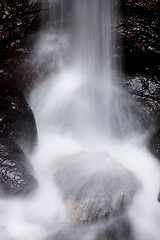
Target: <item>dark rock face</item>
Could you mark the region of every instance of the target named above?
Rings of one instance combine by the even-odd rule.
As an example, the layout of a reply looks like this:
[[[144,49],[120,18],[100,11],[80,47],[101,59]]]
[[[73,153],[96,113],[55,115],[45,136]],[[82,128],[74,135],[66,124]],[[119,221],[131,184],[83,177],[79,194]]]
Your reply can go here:
[[[15,194],[19,192],[23,192],[31,190],[32,188],[36,186],[36,182],[33,176],[33,170],[26,156],[32,151],[36,143],[37,139],[37,131],[34,117],[32,112],[26,100],[24,93],[24,89],[21,88],[14,79],[8,77],[8,79],[2,79],[0,83],[0,184],[0,188],[2,193],[9,194]]]
[[[14,76],[15,78],[21,79],[22,83],[26,86],[25,80],[27,79],[29,83],[30,77],[26,77],[23,75],[29,75],[24,67],[22,67],[22,61],[26,63],[26,57],[31,50],[31,46],[33,46],[33,42],[32,38],[32,34],[37,31],[40,24],[39,23],[40,5],[40,1],[33,3],[32,1],[24,0],[18,0],[14,1],[2,0],[0,3],[0,73],[2,73]],[[1,74],[0,79],[4,78]],[[28,36],[31,38],[28,40]],[[21,64],[21,68],[19,67]]]
[[[24,0],[18,0],[14,1],[2,0],[0,4],[0,42],[1,44],[14,39],[23,38],[26,34],[29,29],[34,26],[36,19],[37,21],[38,13],[40,10],[40,1],[33,3],[32,1]]]
[[[32,112],[24,96],[24,94],[22,90],[17,88],[19,87],[14,83],[13,84],[9,81],[2,82],[0,84],[0,136],[6,136],[10,139],[15,139],[13,140],[18,141],[19,144],[24,144],[23,146],[28,152],[32,152],[31,151],[36,142],[37,138],[37,131],[34,117]]]
[[[142,103],[145,98],[145,102],[150,104],[151,101],[158,108],[160,97],[160,79],[159,75],[160,67],[160,43],[159,39],[160,31],[159,23],[160,13],[159,11],[160,7],[160,2],[155,0],[148,0],[144,1],[138,0],[126,0],[121,2],[121,8],[122,12],[121,21],[121,33],[124,49],[125,73],[126,71],[127,77],[123,83],[132,94],[139,96],[139,99],[142,98]],[[148,107],[149,113],[152,111]],[[153,119],[154,117],[152,113]]]
[[[159,38],[160,32],[159,21],[160,13],[159,11],[160,5],[159,1],[153,0],[149,1],[138,1],[126,0],[122,2],[122,19],[121,17],[122,25],[122,33],[125,50],[125,59],[126,71],[130,73],[133,72],[153,73],[156,74],[159,72],[160,52],[160,43]]]
[[[31,191],[36,185],[36,181],[32,175],[33,171],[25,155],[19,146],[11,139],[4,138],[0,138],[0,188],[1,194],[14,195],[19,193],[23,193]]]

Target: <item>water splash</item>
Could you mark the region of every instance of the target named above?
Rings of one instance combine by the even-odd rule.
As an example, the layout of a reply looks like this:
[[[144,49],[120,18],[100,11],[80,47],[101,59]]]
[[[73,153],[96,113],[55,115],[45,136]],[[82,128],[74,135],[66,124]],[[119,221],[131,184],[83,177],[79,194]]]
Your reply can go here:
[[[52,148],[52,141],[47,137],[52,134],[58,148],[62,145],[62,153],[56,155],[56,150],[54,149],[50,156],[55,156],[59,158],[60,165],[64,168],[64,164],[60,157],[64,157],[68,154],[74,154],[80,151],[88,151],[92,152],[101,151],[106,151],[115,160],[135,175],[141,187],[135,195],[133,202],[128,211],[128,215],[132,223],[133,236],[137,240],[145,240],[153,237],[158,240],[160,236],[158,228],[159,220],[159,207],[156,199],[159,187],[159,166],[157,162],[150,154],[144,145],[143,136],[137,133],[138,128],[136,122],[136,116],[133,115],[128,97],[119,87],[118,80],[122,81],[122,74],[117,67],[115,45],[116,47],[116,40],[113,36],[113,27],[115,23],[115,7],[111,1],[79,0],[73,2],[74,16],[74,23],[66,34],[58,33],[47,33],[47,39],[49,39],[51,48],[49,54],[55,49],[58,51],[58,59],[54,51],[50,63],[51,68],[55,66],[54,61],[55,55],[58,63],[62,63],[58,70],[49,76],[43,85],[33,94],[35,109],[40,136],[45,135],[50,152]],[[78,188],[81,195],[81,189],[85,189],[87,184],[87,189],[91,191],[89,172],[93,170],[96,163],[97,173],[101,159],[97,157],[96,161],[92,160],[88,166],[88,161],[83,156],[81,166],[77,157],[71,165],[72,172],[69,166],[66,170],[67,178],[72,180],[65,183],[65,190],[75,194],[73,189]],[[39,48],[40,60],[47,53],[46,49],[44,54]],[[41,102],[38,110],[34,96]],[[98,232],[96,226],[94,233],[90,239],[94,239]],[[112,167],[112,176],[115,172],[114,160],[111,169]],[[104,163],[103,166],[107,176],[108,171]],[[76,181],[77,177],[81,179],[81,184]],[[45,57],[45,63],[48,67],[48,59]],[[78,167],[74,173],[74,164]],[[101,188],[105,189],[104,185],[101,181]],[[109,223],[105,228],[108,229],[111,227]],[[134,189],[133,184],[130,184],[130,188]],[[44,137],[42,137],[42,146],[44,142]],[[58,40],[52,43],[53,38]],[[76,187],[71,182],[76,182]],[[126,182],[125,176],[121,176]],[[96,175],[93,175],[97,182]],[[81,170],[82,165],[85,168]],[[87,176],[84,174],[87,170]],[[65,53],[65,57],[61,56]],[[90,158],[94,158],[91,154]],[[61,45],[62,40],[64,44]]]
[[[160,208],[156,200],[160,183],[159,165],[146,148],[144,142],[144,137],[138,132],[134,123],[136,118],[131,112],[128,97],[119,86],[118,82],[123,77],[117,66],[115,46],[116,40],[113,36],[112,28],[115,22],[115,10],[111,1],[99,0],[77,0],[70,1],[73,11],[73,22],[68,29],[60,28],[60,31],[43,32],[37,43],[35,61],[46,75],[42,84],[35,89],[32,93],[30,101],[35,114],[39,135],[39,142],[36,150],[31,159],[39,186],[35,193],[25,199],[21,198],[0,200],[1,224],[0,238],[4,240],[27,240],[31,239],[38,240],[71,240],[84,239],[89,240],[106,239],[107,235],[109,239],[127,239],[128,230],[124,230],[123,235],[120,228],[119,216],[113,214],[112,218],[89,224],[76,225],[68,215],[66,204],[87,198],[95,198],[96,193],[101,196],[111,185],[109,194],[113,197],[111,207],[115,209],[118,199],[128,194],[132,201],[120,220],[131,222],[132,236],[135,240],[159,240],[160,234],[159,226],[160,220]],[[99,209],[99,197],[92,202],[91,214]],[[117,233],[116,237],[113,235],[115,224]],[[112,229],[112,234],[107,233]]]

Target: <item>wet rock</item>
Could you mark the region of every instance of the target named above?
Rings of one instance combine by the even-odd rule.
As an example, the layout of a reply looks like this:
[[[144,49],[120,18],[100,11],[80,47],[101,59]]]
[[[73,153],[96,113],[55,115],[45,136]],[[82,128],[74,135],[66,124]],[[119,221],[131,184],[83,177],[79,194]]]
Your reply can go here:
[[[136,74],[131,74],[133,75],[128,75],[124,81],[123,80],[123,85],[126,89],[128,91],[132,94],[129,100],[128,99],[128,104],[130,104],[130,108],[133,114],[133,116],[137,116],[134,120],[135,125],[135,129],[146,134],[148,134],[148,146],[151,151],[154,155],[160,159],[160,129],[160,101],[159,103],[160,97],[160,79],[156,75]]]
[[[153,100],[149,98],[144,97],[135,95],[133,98],[134,100],[135,98],[136,104],[134,108],[135,109],[134,112],[137,119],[137,123],[138,121],[140,125],[140,128],[144,134],[145,133],[150,134],[150,137],[160,126],[160,106],[159,102]]]
[[[160,58],[160,45],[159,36],[160,32],[159,23],[159,19],[160,15],[159,11],[160,5],[159,1],[153,0],[149,1],[134,0],[136,1],[130,0],[121,1],[122,16],[121,19],[121,34],[125,50],[125,68],[127,72],[134,73],[139,72],[147,73],[149,72],[158,74],[159,70],[160,70],[159,66]]]
[[[160,203],[160,194],[159,192],[157,199]]]
[[[97,239],[97,240],[101,240],[105,239],[105,237],[109,240],[133,240],[133,234],[130,222],[126,214],[122,214],[120,215],[114,219],[113,219],[111,224],[107,227],[107,229],[103,235],[102,235],[103,237]]]
[[[11,1],[3,0],[0,4],[0,42],[1,44],[5,43],[14,39],[20,38],[20,39],[24,37],[29,29],[31,29],[37,22],[39,15],[41,3],[41,1],[36,2],[25,0],[19,0]]]
[[[123,79],[122,86],[126,91],[130,93],[125,100],[130,109],[132,116],[133,122],[132,120],[132,125],[135,126],[135,131],[138,131],[144,133],[148,133],[152,134],[160,128],[160,102],[159,104],[160,96],[160,85],[159,78],[156,76],[141,74],[135,74],[129,75]]]
[[[34,147],[37,141],[37,132],[36,125],[33,113],[28,104],[25,96],[25,92],[21,85],[18,85],[18,82],[8,76],[8,77],[1,79],[0,86],[0,189],[3,194],[11,195],[23,192],[27,192],[32,190],[36,185],[36,181],[33,176],[33,170],[26,155],[30,154]]]
[[[146,144],[147,144],[149,149],[156,157],[160,159],[160,105],[159,101],[153,100],[152,98],[135,95],[133,95],[130,100],[131,101],[135,101],[132,110],[136,116],[135,120],[137,121],[136,128],[134,129],[138,130],[147,136],[146,140]]]
[[[138,188],[139,184],[134,174],[126,169],[121,165],[112,159],[107,153],[103,152],[91,153],[82,152],[76,155],[63,159],[60,166],[57,162],[57,167],[55,170],[55,178],[58,186],[62,192],[65,201],[67,205],[69,215],[74,222],[81,223],[89,222],[91,223],[95,222],[100,219],[104,219],[110,216],[115,216],[120,213],[125,211],[127,207],[132,201],[134,194]]]
[[[98,222],[99,223],[89,224],[91,223],[80,224],[76,225],[71,223],[64,226],[63,227],[63,232],[62,229],[56,229],[59,231],[55,231],[55,232],[48,240],[77,240],[87,239],[88,240],[132,240],[133,233],[131,228],[129,219],[128,218],[125,214],[121,214],[110,221],[106,221],[106,220]]]
[[[160,159],[160,129],[159,129],[153,133],[152,134],[150,138],[149,145],[148,143],[149,148],[155,156],[159,159]],[[159,199],[160,201],[160,197],[159,195]]]
[[[30,91],[35,83],[39,82],[43,79],[45,74],[42,70],[38,63],[33,61],[34,56],[37,49],[33,48],[40,34],[40,31],[52,30],[58,27],[63,25],[62,17],[64,12],[69,12],[69,0],[47,1],[39,1],[17,0],[13,2],[4,0],[5,6],[10,9],[8,17],[3,19],[4,7],[2,9],[2,4],[0,2],[0,7],[2,10],[2,13],[0,10],[0,33],[3,37],[2,40],[0,36],[0,40],[0,73],[4,73],[9,75],[16,79],[20,79],[21,83],[23,87]],[[60,4],[63,3],[64,5]]]
[[[136,74],[128,76],[127,76],[125,81],[124,83],[128,88],[128,89],[132,94],[137,95],[148,98],[158,101],[160,100],[160,79],[156,76],[140,74]]]
[[[1,81],[0,86],[0,136],[4,136],[14,140],[18,142],[23,148],[27,153],[31,152],[36,143],[37,139],[37,132],[36,125],[33,113],[28,104],[23,92],[23,90],[18,87],[16,83],[12,83],[10,78],[9,81]]]
[[[36,182],[33,176],[33,170],[29,162],[24,153],[21,149],[16,142],[11,139],[5,138],[0,137],[0,190],[1,196],[4,194],[10,195],[14,195],[20,193],[27,193],[34,189],[37,183]]]
[[[0,52],[0,56],[3,56],[3,52],[7,52],[9,48],[12,48],[12,46],[16,41],[20,42],[26,37],[32,33],[36,33],[42,25],[51,26],[57,24],[54,22],[59,22],[61,18],[64,13],[64,5],[68,6],[66,11],[69,11],[68,3],[66,3],[70,1],[63,0],[57,1],[49,1],[41,0],[37,1],[27,0],[17,0],[13,1],[3,0],[0,4]],[[49,14],[52,8],[52,14]]]

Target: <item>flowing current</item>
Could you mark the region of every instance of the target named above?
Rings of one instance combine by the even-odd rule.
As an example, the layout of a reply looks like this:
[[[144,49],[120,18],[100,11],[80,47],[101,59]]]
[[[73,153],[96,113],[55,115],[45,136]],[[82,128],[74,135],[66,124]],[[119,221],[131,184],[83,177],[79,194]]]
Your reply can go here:
[[[157,196],[160,189],[160,169],[157,161],[150,153],[145,144],[145,138],[140,132],[141,127],[133,113],[134,104],[119,86],[123,78],[118,60],[117,41],[114,32],[116,21],[116,12],[111,0],[75,0],[61,3],[61,11],[67,6],[71,14],[71,21],[68,25],[43,31],[36,45],[36,53],[34,60],[40,67],[44,77],[43,81],[32,93],[30,102],[35,115],[38,129],[39,141],[31,160],[39,186],[30,196],[5,200],[0,200],[0,239],[5,240],[100,240],[123,240],[160,240],[160,207],[157,201]],[[60,20],[65,23],[66,19],[61,12]],[[116,207],[118,203],[121,209],[117,214]],[[121,200],[126,207],[121,206]],[[114,212],[110,217],[108,212]],[[53,8],[51,15],[55,13]],[[124,223],[128,227],[122,227]]]

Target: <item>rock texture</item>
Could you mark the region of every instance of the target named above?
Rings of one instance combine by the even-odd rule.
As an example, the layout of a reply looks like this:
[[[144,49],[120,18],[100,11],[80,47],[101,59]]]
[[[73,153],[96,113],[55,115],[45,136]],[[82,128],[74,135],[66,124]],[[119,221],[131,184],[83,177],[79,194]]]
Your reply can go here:
[[[30,108],[24,95],[23,89],[20,88],[14,79],[9,78],[8,81],[1,81],[0,84],[0,136],[4,136],[17,141],[22,144],[23,142],[25,147],[30,153],[35,143],[36,145],[37,135],[37,131],[34,117],[32,112]]]
[[[157,74],[159,71],[160,49],[160,39],[159,41],[160,30],[159,23],[160,15],[159,8],[160,10],[160,5],[159,1],[153,0],[139,1],[126,0],[122,2],[121,8],[122,10],[122,19],[121,17],[123,41],[125,48],[126,70],[131,73],[132,72],[139,72]]]
[[[27,158],[22,150],[19,146],[14,140],[0,137],[0,195],[14,195],[19,193],[21,194],[30,192],[36,185],[37,184],[33,176],[33,170]]]
[[[0,86],[0,190],[2,194],[15,194],[19,192],[23,192],[31,190],[32,188],[36,186],[36,182],[33,176],[33,170],[26,155],[30,154],[36,144],[37,140],[37,131],[34,117],[32,112],[28,104],[24,94],[24,89],[15,81],[17,80],[7,77],[7,79],[1,79]]]
[[[111,158],[108,154],[104,152],[90,153],[85,152],[81,152],[73,156],[71,156],[60,161],[59,160],[60,164],[57,163],[57,170],[55,167],[55,178],[58,186],[62,192],[65,201],[68,207],[68,213],[74,222],[81,223],[89,222],[92,223],[105,218],[118,215],[120,213],[124,212],[127,207],[131,202],[133,198],[134,194],[140,185],[137,180],[133,173],[129,171],[122,166]]]
[[[137,100],[138,114],[140,121],[144,126],[147,132],[150,130],[150,134],[149,147],[156,157],[160,157],[160,143],[159,139],[160,119],[159,113],[160,113],[160,54],[160,27],[159,23],[160,19],[160,1],[156,0],[126,0],[124,1],[120,1],[121,5],[121,28],[120,32],[124,48],[124,68],[126,75],[123,85],[128,89],[126,90],[133,94]]]
[[[12,40],[25,37],[29,29],[33,28],[34,25],[38,19],[38,14],[40,11],[40,1],[37,1],[34,3],[30,1],[26,0],[18,0],[12,1],[2,0],[0,4],[0,44],[2,44]]]

